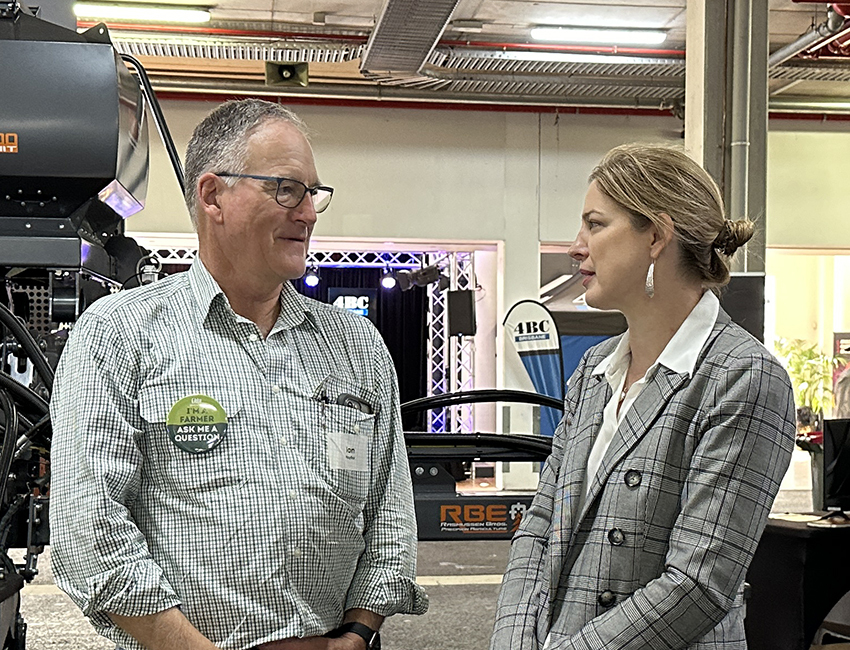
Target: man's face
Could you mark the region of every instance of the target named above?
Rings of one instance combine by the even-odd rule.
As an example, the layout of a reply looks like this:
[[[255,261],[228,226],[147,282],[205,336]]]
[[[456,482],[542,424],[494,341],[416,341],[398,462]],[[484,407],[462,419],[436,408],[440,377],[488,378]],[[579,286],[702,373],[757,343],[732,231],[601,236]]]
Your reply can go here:
[[[241,178],[221,195],[222,225],[217,246],[226,253],[235,274],[250,275],[251,279],[279,283],[300,277],[304,274],[310,238],[317,216],[309,192],[295,208],[284,208],[275,201],[276,182]],[[264,123],[251,133],[248,139],[246,174],[295,179],[311,188],[319,183],[311,148],[305,137],[294,127],[285,121],[275,120]]]

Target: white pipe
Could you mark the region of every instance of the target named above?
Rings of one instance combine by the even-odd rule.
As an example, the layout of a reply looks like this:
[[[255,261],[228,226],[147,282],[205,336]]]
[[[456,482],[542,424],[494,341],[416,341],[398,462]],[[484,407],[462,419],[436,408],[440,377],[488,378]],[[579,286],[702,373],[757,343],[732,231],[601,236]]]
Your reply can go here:
[[[748,218],[750,123],[751,77],[752,67],[752,0],[735,0],[734,15],[732,83],[731,111],[729,199],[728,214],[731,220]],[[748,258],[745,252],[743,259],[743,271],[747,272]]]
[[[844,23],[844,17],[840,16],[830,5],[827,11],[827,19],[812,30],[795,41],[787,45],[770,55],[768,62],[768,70],[772,69],[800,53],[808,49],[821,40],[837,33],[842,27]]]

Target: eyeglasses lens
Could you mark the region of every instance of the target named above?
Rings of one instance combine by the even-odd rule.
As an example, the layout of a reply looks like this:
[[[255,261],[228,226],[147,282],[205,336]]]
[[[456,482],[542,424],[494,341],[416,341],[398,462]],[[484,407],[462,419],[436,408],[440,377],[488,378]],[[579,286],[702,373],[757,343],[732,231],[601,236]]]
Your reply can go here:
[[[288,208],[294,208],[298,206],[304,198],[305,193],[310,193],[314,208],[317,213],[324,211],[328,206],[332,197],[332,192],[322,189],[309,190],[305,185],[297,181],[288,179],[282,179],[279,183],[276,198],[277,202],[282,206]]]
[[[321,213],[329,206],[332,196],[332,192],[322,189],[317,189],[312,196],[313,205],[316,213]]]

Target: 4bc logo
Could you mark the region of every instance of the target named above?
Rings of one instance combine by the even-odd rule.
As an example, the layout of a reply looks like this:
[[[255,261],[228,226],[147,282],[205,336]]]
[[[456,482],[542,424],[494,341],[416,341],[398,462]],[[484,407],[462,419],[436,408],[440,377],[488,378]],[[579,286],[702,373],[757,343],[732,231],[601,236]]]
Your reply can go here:
[[[523,335],[544,333],[548,333],[549,329],[549,320],[543,320],[541,321],[527,321],[518,323],[514,329],[515,334],[519,335]]]
[[[0,153],[18,153],[18,133],[0,133]]]

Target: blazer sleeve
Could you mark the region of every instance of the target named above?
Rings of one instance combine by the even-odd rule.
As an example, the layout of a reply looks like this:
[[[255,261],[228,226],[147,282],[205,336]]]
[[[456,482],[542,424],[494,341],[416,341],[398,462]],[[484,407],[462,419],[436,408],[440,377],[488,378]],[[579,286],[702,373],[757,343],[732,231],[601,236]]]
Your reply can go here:
[[[681,498],[681,509],[670,535],[664,573],[599,616],[571,636],[553,639],[552,650],[590,650],[680,649],[687,648],[717,626],[732,607],[762,533],[771,506],[790,460],[795,434],[795,413],[793,395],[787,373],[769,354],[730,360],[716,369],[716,380],[707,384],[700,405],[694,405],[695,417],[701,418],[700,438],[690,463]]]
[[[570,380],[566,398],[564,415],[554,433],[552,451],[542,469],[536,494],[529,509],[524,515],[517,532],[512,539],[511,550],[498,601],[494,631],[489,650],[539,650],[548,627],[548,585],[550,580],[547,550],[557,484],[566,443],[567,423],[574,414],[580,395],[587,355],[585,355]]]

